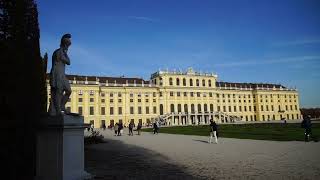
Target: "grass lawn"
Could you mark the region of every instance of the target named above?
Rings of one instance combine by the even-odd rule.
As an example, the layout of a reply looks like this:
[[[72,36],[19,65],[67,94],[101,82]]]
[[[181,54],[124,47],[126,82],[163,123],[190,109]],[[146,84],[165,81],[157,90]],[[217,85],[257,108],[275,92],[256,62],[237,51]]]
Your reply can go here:
[[[304,129],[299,126],[301,125],[297,123],[293,124],[269,123],[267,124],[222,124],[218,125],[218,129],[219,137],[235,138],[244,139],[268,140],[281,141],[304,141]],[[186,126],[164,127],[160,128],[159,132],[161,133],[176,134],[191,135],[208,136],[210,129],[209,125],[201,125],[199,126]],[[313,135],[319,138],[320,136],[320,124],[315,124],[315,122],[312,126],[312,131]],[[154,130],[151,128],[141,129],[146,132],[151,132]]]

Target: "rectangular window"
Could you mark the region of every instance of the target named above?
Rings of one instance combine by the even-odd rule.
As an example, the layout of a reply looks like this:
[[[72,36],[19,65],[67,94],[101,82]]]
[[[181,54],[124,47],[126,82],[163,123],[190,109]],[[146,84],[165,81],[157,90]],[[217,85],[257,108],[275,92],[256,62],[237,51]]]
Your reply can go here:
[[[244,106],[244,110],[246,113],[247,109],[247,106]]]
[[[217,106],[217,109],[219,113],[220,111],[220,106]]]
[[[242,112],[242,106],[239,106],[239,111]]]
[[[229,112],[232,112],[232,109],[230,105],[229,108]]]
[[[268,105],[266,105],[266,111],[269,111]]]
[[[94,91],[92,90],[90,90],[89,93],[91,96],[94,95]]]
[[[226,108],[227,107],[223,106],[223,112],[226,112]]]
[[[249,108],[250,113],[252,109],[250,105]]]
[[[138,106],[138,114],[142,114],[142,110],[141,106]]]
[[[90,98],[90,102],[94,102],[94,98]]]
[[[118,103],[121,103],[122,101],[122,99],[118,99]]]
[[[80,105],[78,108],[78,113],[81,115],[83,115],[83,109]]]
[[[118,107],[118,114],[121,115],[122,115],[122,107]]]
[[[122,95],[119,91],[118,96],[119,97],[123,96]]]
[[[190,96],[193,97],[194,97],[194,93],[192,92],[190,92]]]
[[[110,103],[113,103],[114,102],[113,99],[110,99]]]
[[[275,106],[271,105],[271,111],[274,111],[274,107]]]
[[[256,106],[254,106],[254,112],[256,112]]]
[[[156,114],[157,113],[156,109],[157,109],[155,105],[153,108],[153,113]]]
[[[101,99],[101,103],[105,103],[105,99]]]
[[[138,102],[141,102],[141,99],[138,99]]]
[[[261,111],[264,111],[263,106],[262,104],[261,107]]]
[[[235,105],[234,108],[234,112],[237,112],[236,107]]]
[[[130,93],[130,97],[133,97],[135,95],[132,93]]]
[[[146,110],[146,114],[149,114],[149,107],[147,105]]]
[[[210,91],[209,93],[209,97],[213,97],[213,95]]]
[[[153,97],[156,97],[156,92],[153,92]]]
[[[90,108],[90,115],[94,115],[94,107],[92,105]]]
[[[200,97],[200,92],[197,92],[197,97]]]
[[[81,90],[79,90],[78,95],[83,95],[83,91]]]
[[[134,114],[134,107],[131,106],[130,109],[130,114]]]
[[[105,115],[105,107],[101,107],[101,115]]]
[[[83,102],[83,98],[78,98],[78,102]]]
[[[180,92],[177,92],[177,96],[180,97]]]
[[[184,96],[186,97],[187,96],[187,92],[184,92]]]
[[[113,93],[110,93],[110,97],[113,97]]]
[[[71,107],[67,107],[67,109],[66,110],[70,112],[71,112]]]
[[[113,115],[114,113],[114,107],[110,107],[110,115]]]
[[[171,90],[170,95],[171,96],[173,96],[173,92]]]
[[[149,99],[145,99],[145,102],[148,103],[149,101]]]
[[[162,92],[159,92],[159,96],[162,97],[163,96]]]
[[[131,104],[133,101],[133,99],[130,99]]]
[[[153,99],[154,104],[156,101],[156,99]]]

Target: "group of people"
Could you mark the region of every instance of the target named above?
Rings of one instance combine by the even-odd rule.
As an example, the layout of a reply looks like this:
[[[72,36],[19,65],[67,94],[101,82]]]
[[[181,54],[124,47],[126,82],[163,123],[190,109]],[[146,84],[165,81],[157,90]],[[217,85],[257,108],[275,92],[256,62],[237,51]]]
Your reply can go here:
[[[121,136],[123,133],[123,128],[124,128],[122,123],[116,123],[114,127],[115,136]],[[136,125],[132,122],[130,122],[130,124],[128,126],[129,132],[129,136],[133,136],[133,130],[135,126]],[[137,129],[136,129],[138,133],[138,135],[141,135],[142,124],[140,121],[137,126]]]
[[[121,123],[116,123],[114,127],[115,136],[121,136],[123,132],[123,124]]]

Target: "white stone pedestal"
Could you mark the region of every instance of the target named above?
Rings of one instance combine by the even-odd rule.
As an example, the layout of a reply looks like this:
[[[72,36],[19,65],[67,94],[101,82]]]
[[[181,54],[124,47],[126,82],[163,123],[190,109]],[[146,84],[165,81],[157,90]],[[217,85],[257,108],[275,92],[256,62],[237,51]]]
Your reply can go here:
[[[88,179],[92,176],[84,171],[84,128],[86,128],[83,122],[83,116],[67,115],[61,115],[63,116],[52,117],[48,117],[44,119],[40,122],[39,130],[37,134],[37,157],[36,164],[37,162],[36,177],[37,180],[71,180]]]

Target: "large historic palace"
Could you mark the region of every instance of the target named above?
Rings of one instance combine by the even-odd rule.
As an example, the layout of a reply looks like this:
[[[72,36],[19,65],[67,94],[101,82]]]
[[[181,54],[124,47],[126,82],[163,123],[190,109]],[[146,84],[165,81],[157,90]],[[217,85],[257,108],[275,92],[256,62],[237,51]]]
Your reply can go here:
[[[299,97],[297,89],[289,89],[281,85],[275,84],[247,83],[241,83],[221,82],[217,81],[217,75],[213,73],[197,73],[190,68],[185,72],[167,71],[159,71],[151,75],[151,79],[148,82],[140,78],[111,77],[82,76],[72,75],[67,75],[71,85],[72,91],[67,107],[72,112],[78,113],[84,116],[85,122],[94,124],[94,127],[99,128],[103,123],[107,126],[120,122],[127,126],[132,120],[136,125],[139,121],[146,125],[160,119],[167,125],[177,125],[208,124],[211,118],[220,123],[240,121],[264,121],[285,119],[289,120],[301,118],[299,107]],[[50,87],[48,84],[48,102],[50,102]]]

